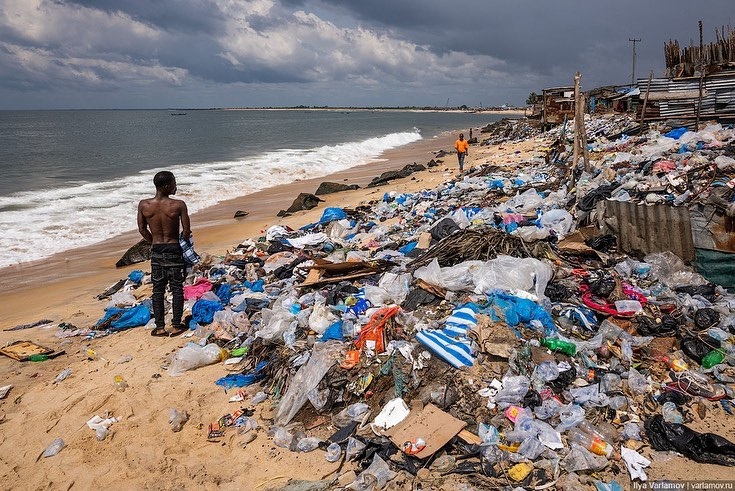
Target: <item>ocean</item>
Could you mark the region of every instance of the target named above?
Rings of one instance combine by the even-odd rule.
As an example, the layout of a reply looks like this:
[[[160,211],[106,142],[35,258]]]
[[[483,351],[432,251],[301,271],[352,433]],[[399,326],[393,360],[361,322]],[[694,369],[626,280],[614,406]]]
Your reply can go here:
[[[136,228],[137,201],[155,193],[151,177],[160,170],[171,170],[177,176],[178,196],[186,201],[191,214],[222,201],[308,177],[318,177],[379,160],[382,152],[448,131],[476,127],[498,120],[503,116],[480,113],[362,110],[88,110],[80,111],[0,111],[0,246],[0,268],[43,258],[71,249],[91,245]]]

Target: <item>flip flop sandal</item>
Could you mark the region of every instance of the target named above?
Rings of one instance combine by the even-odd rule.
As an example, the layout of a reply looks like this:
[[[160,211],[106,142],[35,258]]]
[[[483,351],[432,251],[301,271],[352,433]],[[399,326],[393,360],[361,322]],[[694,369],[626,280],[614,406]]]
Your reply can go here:
[[[168,337],[169,335],[168,331],[166,331],[165,327],[155,327],[151,332],[151,336],[156,337]]]

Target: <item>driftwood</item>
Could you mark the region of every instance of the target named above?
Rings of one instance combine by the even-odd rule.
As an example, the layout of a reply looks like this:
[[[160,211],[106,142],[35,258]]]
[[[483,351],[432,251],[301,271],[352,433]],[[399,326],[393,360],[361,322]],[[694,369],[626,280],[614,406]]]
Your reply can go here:
[[[501,255],[511,255],[517,257],[531,257],[532,253],[521,238],[513,236],[501,231],[488,227],[483,229],[461,230],[445,238],[413,260],[408,266],[412,271],[431,262],[435,257],[438,261],[440,266],[445,267],[453,266],[462,262],[470,260],[489,260]]]

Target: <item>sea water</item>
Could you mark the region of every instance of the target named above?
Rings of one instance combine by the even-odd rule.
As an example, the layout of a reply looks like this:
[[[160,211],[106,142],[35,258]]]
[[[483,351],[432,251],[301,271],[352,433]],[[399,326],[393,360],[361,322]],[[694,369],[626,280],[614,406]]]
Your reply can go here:
[[[437,135],[444,131],[480,126],[498,120],[500,116],[478,113],[357,110],[176,110],[90,110],[84,111],[0,111],[0,268],[42,258],[70,249],[93,244],[136,228],[137,201],[156,193],[151,180],[158,170],[171,170],[177,176],[178,197],[185,200],[191,213],[232,198],[301,179],[318,177],[379,160],[382,152]]]

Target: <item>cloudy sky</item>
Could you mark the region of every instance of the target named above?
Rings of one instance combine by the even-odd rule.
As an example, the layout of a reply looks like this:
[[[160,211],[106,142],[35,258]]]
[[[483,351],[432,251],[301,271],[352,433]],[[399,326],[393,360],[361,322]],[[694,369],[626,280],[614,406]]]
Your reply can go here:
[[[664,74],[663,43],[677,39],[682,46],[698,41],[698,19],[704,22],[704,42],[715,41],[715,30],[735,21],[733,0],[618,0],[612,3],[593,0],[0,0],[0,109],[71,108],[175,108],[292,106],[297,105],[363,106],[446,105],[486,106],[523,103],[531,90],[571,84],[575,70],[581,71],[583,88],[630,83],[632,67],[632,44],[628,38],[641,38],[637,45],[636,78]]]

